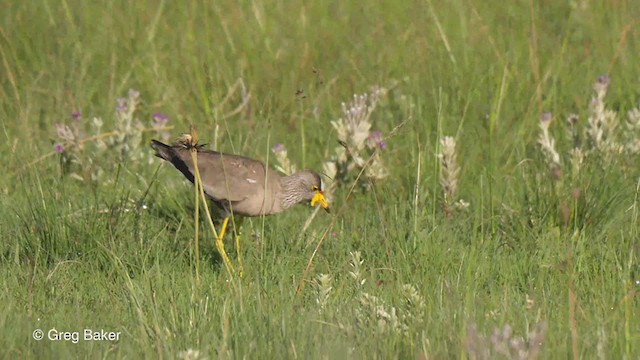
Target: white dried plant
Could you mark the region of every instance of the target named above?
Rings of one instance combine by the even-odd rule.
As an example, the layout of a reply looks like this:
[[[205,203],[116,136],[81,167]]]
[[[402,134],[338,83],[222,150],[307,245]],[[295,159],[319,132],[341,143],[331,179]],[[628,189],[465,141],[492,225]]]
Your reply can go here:
[[[424,297],[418,293],[415,287],[411,284],[404,284],[401,289],[401,293],[404,297],[403,306],[403,322],[409,326],[409,324],[419,324],[423,322],[425,317],[426,303]]]
[[[362,288],[366,281],[366,279],[364,278],[360,268],[364,262],[359,251],[349,252],[350,256],[350,263],[351,271],[349,271],[349,276],[355,281],[358,288]]]
[[[578,115],[572,113],[567,116],[566,120],[567,130],[567,138],[571,139],[572,147],[576,148],[581,146],[581,140],[580,133],[578,128],[578,124],[580,119]]]
[[[375,296],[362,291],[358,299],[359,306],[356,310],[356,318],[361,325],[369,325],[374,324],[379,333],[385,333],[389,331],[397,333],[402,333],[409,328],[401,322],[395,307],[386,305],[382,300]]]
[[[640,103],[626,113],[625,126],[620,126],[620,120],[621,116],[615,111],[606,106],[605,99],[611,80],[610,76],[605,75],[601,75],[593,85],[594,93],[590,103],[588,123],[585,132],[590,138],[592,147],[585,149],[585,155],[597,151],[603,154],[609,160],[614,156],[624,153],[635,155],[640,153]]]
[[[181,350],[178,354],[178,358],[184,360],[205,360],[208,358],[203,355],[202,355],[200,351],[189,348],[189,349],[182,351]]]
[[[593,87],[595,93],[592,98],[589,107],[589,115],[587,123],[586,132],[587,136],[590,140],[594,149],[605,151],[618,151],[620,148],[616,141],[616,129],[618,125],[617,113],[607,108],[604,99],[607,93],[610,82],[610,76],[603,75],[598,78]]]
[[[324,192],[327,199],[331,201],[337,185],[339,183],[333,180],[336,179],[337,171],[337,164],[333,161],[325,161],[323,164],[323,173],[329,180],[325,186]]]
[[[539,123],[540,133],[538,139],[538,143],[543,151],[545,158],[547,162],[551,168],[561,168],[561,159],[559,154],[556,149],[555,144],[555,140],[549,131],[549,128],[553,118],[551,112],[544,112],[540,117]]]
[[[275,166],[277,170],[286,175],[290,175],[296,172],[296,167],[294,163],[292,163],[288,157],[288,153],[286,148],[284,144],[277,143],[272,147],[272,151],[274,154],[277,162]]]
[[[626,151],[631,154],[636,154],[640,153],[640,103],[634,108],[627,112],[626,126],[627,130],[627,141],[625,147]]]
[[[575,179],[578,175],[579,174],[583,164],[584,163],[585,155],[582,149],[577,147],[572,149],[569,152],[569,156],[570,162],[572,169],[572,177]]]
[[[333,289],[332,284],[332,279],[330,275],[326,274],[320,274],[316,276],[314,283],[316,291],[316,302],[318,305],[320,310],[324,309],[326,305],[329,298],[330,293]]]
[[[494,359],[500,356],[507,359],[520,360],[533,360],[539,357],[546,334],[547,327],[545,322],[539,322],[532,331],[530,331],[526,339],[524,337],[515,335],[512,328],[509,324],[505,324],[501,329],[495,328],[490,336],[478,332],[475,326],[468,327],[467,336],[465,342],[466,350],[470,360],[483,360]]]
[[[456,210],[466,209],[470,204],[462,199],[458,199],[458,184],[460,173],[460,169],[457,163],[456,146],[456,141],[454,137],[446,136],[440,140],[441,151],[438,155],[441,166],[440,183],[442,188],[443,196],[443,207],[445,212],[449,217]]]
[[[576,178],[581,170],[584,160],[584,153],[581,147],[582,143],[580,132],[578,128],[579,120],[579,116],[576,114],[569,114],[566,120],[567,130],[568,128],[567,134],[571,141],[572,147],[569,151],[569,162],[571,166],[572,174],[572,178]]]
[[[607,343],[607,335],[604,326],[601,324],[598,328],[598,330],[596,348],[597,357],[602,360],[607,359],[606,352],[608,348]]]

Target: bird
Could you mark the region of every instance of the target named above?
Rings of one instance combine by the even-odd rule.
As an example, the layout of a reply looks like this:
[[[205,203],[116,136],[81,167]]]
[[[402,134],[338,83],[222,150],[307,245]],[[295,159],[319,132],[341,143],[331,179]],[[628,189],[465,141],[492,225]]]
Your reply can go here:
[[[156,156],[170,163],[186,177],[190,182],[194,183],[195,171],[192,154],[194,148],[197,155],[197,163],[203,189],[216,208],[222,212],[224,218],[216,240],[216,245],[226,265],[230,263],[224,248],[223,238],[230,218],[235,214],[245,217],[251,217],[281,213],[297,204],[309,201],[311,206],[318,205],[329,212],[330,206],[324,194],[324,183],[320,174],[312,170],[302,170],[286,176],[268,167],[261,161],[244,156],[204,149],[203,145],[193,143],[188,135],[169,145],[154,139],[151,144]],[[236,235],[236,248],[240,270],[242,275],[242,264],[239,251],[239,239]]]

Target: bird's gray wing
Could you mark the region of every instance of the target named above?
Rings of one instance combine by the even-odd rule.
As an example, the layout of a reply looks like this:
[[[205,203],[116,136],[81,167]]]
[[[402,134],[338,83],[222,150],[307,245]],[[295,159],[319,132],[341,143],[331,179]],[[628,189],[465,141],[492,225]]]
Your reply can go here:
[[[262,162],[238,155],[226,154],[213,151],[201,150],[198,153],[198,165],[204,189],[209,196],[217,200],[224,200],[235,202],[244,200],[251,196],[260,199],[264,198],[265,178],[265,167]],[[180,151],[180,157],[188,167],[190,173],[195,177],[195,171],[192,160],[190,150],[186,149]]]

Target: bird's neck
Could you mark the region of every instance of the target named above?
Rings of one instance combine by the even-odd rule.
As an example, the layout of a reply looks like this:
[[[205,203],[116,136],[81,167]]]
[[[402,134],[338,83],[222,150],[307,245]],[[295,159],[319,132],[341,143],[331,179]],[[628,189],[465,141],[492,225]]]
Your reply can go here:
[[[303,194],[296,190],[302,188],[301,180],[293,174],[288,176],[281,177],[279,182],[280,190],[280,197],[279,201],[282,211],[304,200]]]

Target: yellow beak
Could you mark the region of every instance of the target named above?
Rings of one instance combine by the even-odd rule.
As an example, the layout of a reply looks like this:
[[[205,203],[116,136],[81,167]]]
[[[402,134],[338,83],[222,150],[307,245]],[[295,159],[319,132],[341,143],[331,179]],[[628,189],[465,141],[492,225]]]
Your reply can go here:
[[[312,197],[310,205],[313,206],[317,203],[319,203],[322,208],[327,209],[329,208],[329,205],[322,191],[320,190],[316,190],[316,191],[313,197]]]

